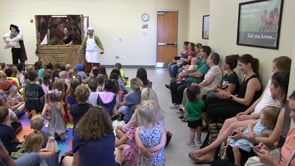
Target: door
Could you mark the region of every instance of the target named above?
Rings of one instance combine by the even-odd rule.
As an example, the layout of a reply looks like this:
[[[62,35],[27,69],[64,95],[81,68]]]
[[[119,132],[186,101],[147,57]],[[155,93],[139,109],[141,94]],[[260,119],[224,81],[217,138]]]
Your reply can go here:
[[[172,11],[158,11],[157,14],[157,65],[160,63],[164,64],[171,63],[173,60],[176,55],[177,57],[177,51],[178,31],[178,12]]]

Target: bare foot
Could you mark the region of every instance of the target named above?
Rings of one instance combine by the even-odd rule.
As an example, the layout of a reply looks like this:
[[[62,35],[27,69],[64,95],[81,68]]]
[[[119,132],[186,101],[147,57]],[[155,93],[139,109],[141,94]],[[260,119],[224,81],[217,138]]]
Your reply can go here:
[[[214,159],[214,157],[209,153],[200,157],[196,157],[196,159],[201,160],[209,161],[213,161]]]
[[[208,164],[213,162],[214,158],[215,157],[211,156],[211,154],[208,154],[204,155],[200,157],[195,157],[191,158],[192,160],[198,163],[203,163],[203,164],[207,163]]]
[[[202,150],[198,150],[198,151],[191,152],[188,154],[191,159],[201,157],[203,155],[205,155],[200,151]]]

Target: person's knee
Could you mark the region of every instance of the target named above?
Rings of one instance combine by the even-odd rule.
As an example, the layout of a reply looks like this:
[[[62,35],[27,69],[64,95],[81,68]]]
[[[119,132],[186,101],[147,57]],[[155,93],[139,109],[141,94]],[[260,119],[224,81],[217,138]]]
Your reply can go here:
[[[239,147],[237,146],[233,146],[232,148],[233,152],[239,152]]]
[[[73,161],[73,157],[71,156],[66,156],[66,158],[65,156],[61,162],[62,166],[71,166]]]
[[[232,122],[232,123],[229,124],[228,129],[231,131],[235,130],[238,126],[237,123]]]
[[[196,129],[194,128],[190,128],[190,132],[195,133],[196,131]]]
[[[224,126],[228,126],[232,124],[234,122],[233,119],[234,118],[228,118],[230,119],[226,119],[224,122]]]
[[[178,94],[182,96],[185,88],[186,88],[186,85],[181,85],[177,87],[177,90]]]
[[[178,89],[177,85],[175,81],[172,81],[170,84],[170,89],[173,90],[177,90]]]

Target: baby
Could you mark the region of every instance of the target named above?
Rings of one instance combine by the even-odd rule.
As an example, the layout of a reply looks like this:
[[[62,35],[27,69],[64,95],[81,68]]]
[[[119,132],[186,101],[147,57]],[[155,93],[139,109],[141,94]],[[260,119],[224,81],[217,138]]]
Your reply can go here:
[[[10,32],[6,33],[8,34],[3,35],[3,39],[5,43],[4,49],[5,48],[6,49],[14,47],[16,47],[16,42],[9,41],[10,37]]]
[[[181,83],[181,82],[189,73],[193,72],[196,67],[198,63],[198,59],[197,57],[193,57],[191,60],[191,65],[187,65],[182,67],[184,68],[177,76],[177,83]]]

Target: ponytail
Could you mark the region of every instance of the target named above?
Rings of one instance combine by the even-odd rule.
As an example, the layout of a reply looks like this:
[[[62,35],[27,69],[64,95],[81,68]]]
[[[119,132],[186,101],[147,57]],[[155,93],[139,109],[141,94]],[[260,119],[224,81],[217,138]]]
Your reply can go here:
[[[228,64],[232,71],[233,70],[236,68],[238,59],[239,59],[239,55],[237,54],[231,54],[233,55],[229,55],[225,57],[225,61],[227,65]]]
[[[259,79],[259,60],[257,58],[253,58],[253,61],[251,65],[252,65],[253,70],[256,74],[258,77]]]

